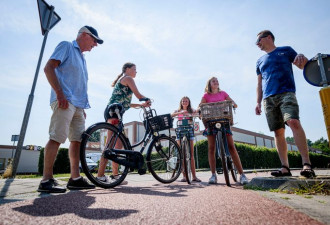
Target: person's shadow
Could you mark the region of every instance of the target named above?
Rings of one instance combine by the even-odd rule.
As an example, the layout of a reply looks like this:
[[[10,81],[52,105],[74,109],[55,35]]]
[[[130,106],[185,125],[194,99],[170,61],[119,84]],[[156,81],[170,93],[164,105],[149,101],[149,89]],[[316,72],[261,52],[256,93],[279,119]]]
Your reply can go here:
[[[96,208],[89,208],[95,201],[95,197],[91,196],[88,196],[88,192],[75,192],[66,194],[47,197],[35,199],[32,205],[31,204],[14,208],[13,210],[33,216],[44,217],[49,217],[62,215],[71,213],[83,218],[97,220],[117,219],[122,218],[128,216],[133,213],[137,213],[137,210],[125,209],[118,210],[114,209]]]

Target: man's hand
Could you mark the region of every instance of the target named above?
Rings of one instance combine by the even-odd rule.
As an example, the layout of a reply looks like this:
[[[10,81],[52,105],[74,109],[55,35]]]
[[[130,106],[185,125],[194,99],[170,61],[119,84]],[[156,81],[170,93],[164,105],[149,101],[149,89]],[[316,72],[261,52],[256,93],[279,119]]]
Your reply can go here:
[[[257,103],[255,110],[256,115],[261,115],[262,110],[261,109],[261,103]]]
[[[62,91],[63,90],[60,90],[56,92],[58,104],[58,107],[62,109],[67,109],[69,105],[68,101]]]
[[[308,59],[302,54],[298,54],[295,58],[293,62],[293,64],[297,66],[298,68],[303,69],[306,64],[308,61]]]

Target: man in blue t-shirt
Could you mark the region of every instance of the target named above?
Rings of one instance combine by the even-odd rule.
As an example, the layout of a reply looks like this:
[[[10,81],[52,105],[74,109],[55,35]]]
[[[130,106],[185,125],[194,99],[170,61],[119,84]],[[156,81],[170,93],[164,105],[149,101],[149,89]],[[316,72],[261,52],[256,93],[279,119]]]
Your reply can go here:
[[[49,140],[45,147],[44,154],[44,163],[43,176],[38,189],[39,192],[55,193],[64,193],[66,189],[58,186],[57,182],[53,176],[53,168],[55,160],[60,144],[65,142],[68,137],[71,145],[69,147],[70,169],[71,175],[66,188],[73,189],[86,189],[95,188],[95,186],[88,183],[87,180],[80,176],[79,169],[79,154],[81,136],[85,129],[85,119],[86,115],[84,109],[91,108],[88,101],[87,88],[88,74],[85,60],[83,52],[90,51],[99,44],[103,44],[103,40],[99,38],[96,30],[92,27],[88,26],[84,26],[79,30],[77,38],[72,42],[63,41],[58,45],[45,66],[44,71],[52,89],[51,90],[50,104],[53,111],[49,128]]]
[[[280,47],[276,47],[274,43],[275,39],[274,35],[268,30],[263,30],[257,36],[257,40],[256,44],[261,50],[267,53],[259,58],[256,65],[256,70],[258,78],[257,89],[257,104],[255,111],[257,115],[261,115],[261,100],[263,99],[264,108],[268,124],[270,130],[275,132],[275,140],[276,146],[282,165],[280,170],[271,173],[275,177],[286,176],[292,176],[289,166],[287,151],[287,145],[285,137],[285,124],[289,126],[292,130],[295,142],[301,154],[303,163],[303,168],[300,173],[302,176],[309,177],[316,176],[312,168],[309,157],[307,143],[305,133],[299,120],[299,108],[295,93],[295,85],[292,67],[292,63],[302,70],[308,60],[303,54],[297,54],[290,46]]]

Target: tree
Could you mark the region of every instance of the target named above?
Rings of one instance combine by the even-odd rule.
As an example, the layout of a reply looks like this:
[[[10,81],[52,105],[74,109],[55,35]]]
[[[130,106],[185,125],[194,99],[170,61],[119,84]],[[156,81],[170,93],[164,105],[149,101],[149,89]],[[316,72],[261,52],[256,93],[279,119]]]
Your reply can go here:
[[[291,143],[295,143],[295,141],[293,137],[286,137],[286,141]]]
[[[321,138],[317,140],[313,143],[311,147],[322,150],[322,152],[325,152],[330,154],[329,142],[325,139],[322,136]]]

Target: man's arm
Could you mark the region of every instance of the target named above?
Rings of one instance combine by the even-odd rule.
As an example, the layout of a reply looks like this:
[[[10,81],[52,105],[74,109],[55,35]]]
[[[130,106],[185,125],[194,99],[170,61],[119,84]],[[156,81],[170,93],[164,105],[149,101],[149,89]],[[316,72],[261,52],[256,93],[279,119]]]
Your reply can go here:
[[[256,93],[257,95],[257,104],[255,109],[256,115],[261,115],[262,110],[261,109],[262,92],[262,75],[260,74],[256,77],[258,77]]]
[[[308,61],[308,59],[302,54],[297,54],[297,55],[294,60],[293,63],[293,64],[297,66],[298,68],[303,69],[306,64]]]
[[[59,60],[49,59],[44,69],[47,79],[49,83],[57,95],[58,107],[64,109],[68,108],[68,102],[63,92],[58,80],[55,72],[55,68],[56,68],[59,66],[60,62]]]

